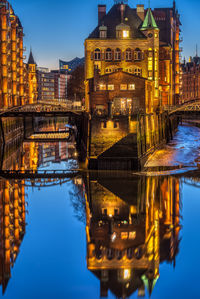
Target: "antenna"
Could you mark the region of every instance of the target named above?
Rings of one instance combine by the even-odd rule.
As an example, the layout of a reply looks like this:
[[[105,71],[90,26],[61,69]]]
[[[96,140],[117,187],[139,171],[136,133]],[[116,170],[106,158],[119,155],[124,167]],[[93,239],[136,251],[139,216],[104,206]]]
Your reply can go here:
[[[198,45],[196,43],[196,57],[198,57]]]
[[[128,0],[114,0],[114,3],[117,4],[128,4]]]

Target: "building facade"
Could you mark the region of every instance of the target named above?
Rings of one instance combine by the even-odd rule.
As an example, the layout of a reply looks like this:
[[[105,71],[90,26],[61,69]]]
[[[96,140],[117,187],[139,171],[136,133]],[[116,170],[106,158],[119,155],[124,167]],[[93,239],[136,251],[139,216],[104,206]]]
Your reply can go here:
[[[55,99],[60,100],[67,100],[67,86],[68,80],[70,76],[70,75],[66,74],[68,73],[57,71],[52,71],[53,75],[54,73],[54,85]]]
[[[98,109],[99,101],[106,110],[109,102],[113,102],[116,98],[121,101],[123,106],[124,101],[130,102],[134,105],[137,91],[146,98],[146,106],[145,107],[139,99],[140,108],[149,114],[162,106],[175,104],[178,100],[179,94],[179,65],[179,41],[180,25],[179,16],[174,2],[173,7],[168,9],[155,9],[152,13],[151,9],[145,10],[143,5],[138,5],[135,10],[122,2],[115,4],[107,14],[105,5],[99,5],[98,10],[98,25],[85,41],[85,53],[86,101],[87,109]],[[124,79],[120,90],[123,91],[123,95],[115,96],[110,95],[110,91],[116,87],[106,85],[104,78],[112,78],[115,72],[123,74]],[[147,90],[142,88],[138,84],[139,80],[145,81],[148,86]],[[127,85],[132,83],[135,88],[130,97],[130,87]],[[95,71],[98,69],[99,75],[98,81],[95,81]],[[130,81],[126,85],[126,80]],[[135,82],[137,76],[137,85]]]
[[[196,100],[200,98],[200,56],[199,58],[197,54],[194,58],[190,57],[189,62],[184,61],[182,65],[181,66],[182,77],[181,92],[181,103],[183,103]]]
[[[55,85],[55,81],[54,74],[51,72],[50,72],[48,68],[37,68],[37,72],[38,90],[38,101],[49,102],[53,101],[55,98],[55,91],[54,87]]]
[[[30,102],[34,102],[36,99],[36,93],[35,93],[37,82],[33,79],[35,71],[32,66],[26,66],[24,62],[25,57],[24,54],[23,38],[24,34],[22,25],[17,15],[15,14],[13,9],[7,0],[3,0],[0,4],[0,36],[1,40],[0,55],[1,59],[0,80],[0,108],[3,109],[9,108],[15,106],[23,105]],[[34,87],[31,87],[33,83]]]

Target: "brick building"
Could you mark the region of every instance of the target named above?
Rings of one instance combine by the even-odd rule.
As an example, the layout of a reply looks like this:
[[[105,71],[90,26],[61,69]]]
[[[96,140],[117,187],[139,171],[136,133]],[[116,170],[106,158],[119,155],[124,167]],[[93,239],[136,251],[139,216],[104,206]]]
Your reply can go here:
[[[117,96],[121,101],[123,106],[124,101],[132,101],[133,107],[135,102],[137,103],[137,94],[141,94],[141,98],[145,97],[146,101],[139,101],[141,108],[146,112],[151,112],[156,111],[158,107],[165,105],[171,105],[177,103],[179,99],[180,72],[179,55],[180,50],[179,43],[180,24],[179,15],[176,9],[175,1],[172,8],[156,9],[152,12],[151,9],[145,10],[143,5],[139,5],[134,9],[120,1],[114,1],[116,2],[107,14],[105,5],[99,5],[98,10],[98,25],[85,41],[85,53],[86,65],[85,69],[86,83],[86,104],[88,109],[98,109],[99,103],[107,109],[108,102],[114,102],[116,95],[111,95],[109,88],[105,83],[104,79],[109,78],[109,82],[114,79],[113,72],[121,73],[120,77],[123,83],[123,93]],[[131,96],[128,88],[128,84],[135,85],[135,91],[132,90]],[[149,87],[148,92],[142,87],[144,80]],[[99,69],[99,77],[95,78],[96,69]]]
[[[67,98],[67,86],[68,80],[70,76],[66,72],[62,72],[57,70],[53,71],[51,71],[54,75],[54,87],[55,99],[62,100],[66,100]]]
[[[181,103],[185,103],[186,102],[195,100],[200,98],[200,56],[199,58],[197,54],[194,58],[190,57],[190,58],[189,62],[184,61],[184,62],[181,66],[182,75],[181,94]]]
[[[35,88],[31,88],[34,80],[33,79],[35,71],[33,66],[27,66],[24,63],[24,53],[23,38],[24,34],[22,25],[17,15],[15,14],[13,9],[7,0],[2,0],[0,4],[0,30],[1,46],[0,50],[1,62],[2,62],[0,72],[0,108],[7,108],[20,105],[24,105],[26,103],[32,102],[36,100]],[[34,81],[34,85],[38,84]]]

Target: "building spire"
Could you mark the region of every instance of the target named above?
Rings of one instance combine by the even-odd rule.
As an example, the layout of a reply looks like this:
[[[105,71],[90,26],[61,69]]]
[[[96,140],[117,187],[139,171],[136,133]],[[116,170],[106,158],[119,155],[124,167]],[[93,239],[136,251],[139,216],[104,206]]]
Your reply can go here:
[[[196,57],[198,57],[198,45],[196,43]]]
[[[158,27],[154,18],[150,7],[149,7],[143,23],[141,29],[142,30],[154,29],[158,29]],[[149,1],[150,3],[150,0]]]
[[[30,54],[29,55],[28,64],[36,64],[32,53],[32,48],[30,48]]]

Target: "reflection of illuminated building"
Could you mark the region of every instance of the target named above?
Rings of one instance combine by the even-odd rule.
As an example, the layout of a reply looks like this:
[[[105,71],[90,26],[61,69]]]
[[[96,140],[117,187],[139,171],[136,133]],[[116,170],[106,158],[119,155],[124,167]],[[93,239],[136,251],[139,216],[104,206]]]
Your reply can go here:
[[[13,182],[6,180],[0,180],[0,212],[1,210],[0,228],[0,283],[2,286],[3,293],[5,292],[8,282],[11,276],[11,270],[19,253],[19,249],[25,233],[25,192],[23,184],[23,180],[22,182],[13,181]]]
[[[90,179],[88,186],[88,196],[86,208],[87,214],[87,223],[86,230],[87,234],[88,254],[87,259],[88,269],[94,273],[101,282],[101,297],[107,297],[109,288],[117,298],[124,298],[128,297],[138,289],[138,296],[145,296],[145,285],[151,295],[151,293],[159,276],[159,264],[164,261],[173,262],[177,254],[179,245],[179,233],[180,229],[179,220],[179,181],[172,178],[156,178],[152,177],[124,179],[120,178],[112,180],[107,177],[95,179]]]

